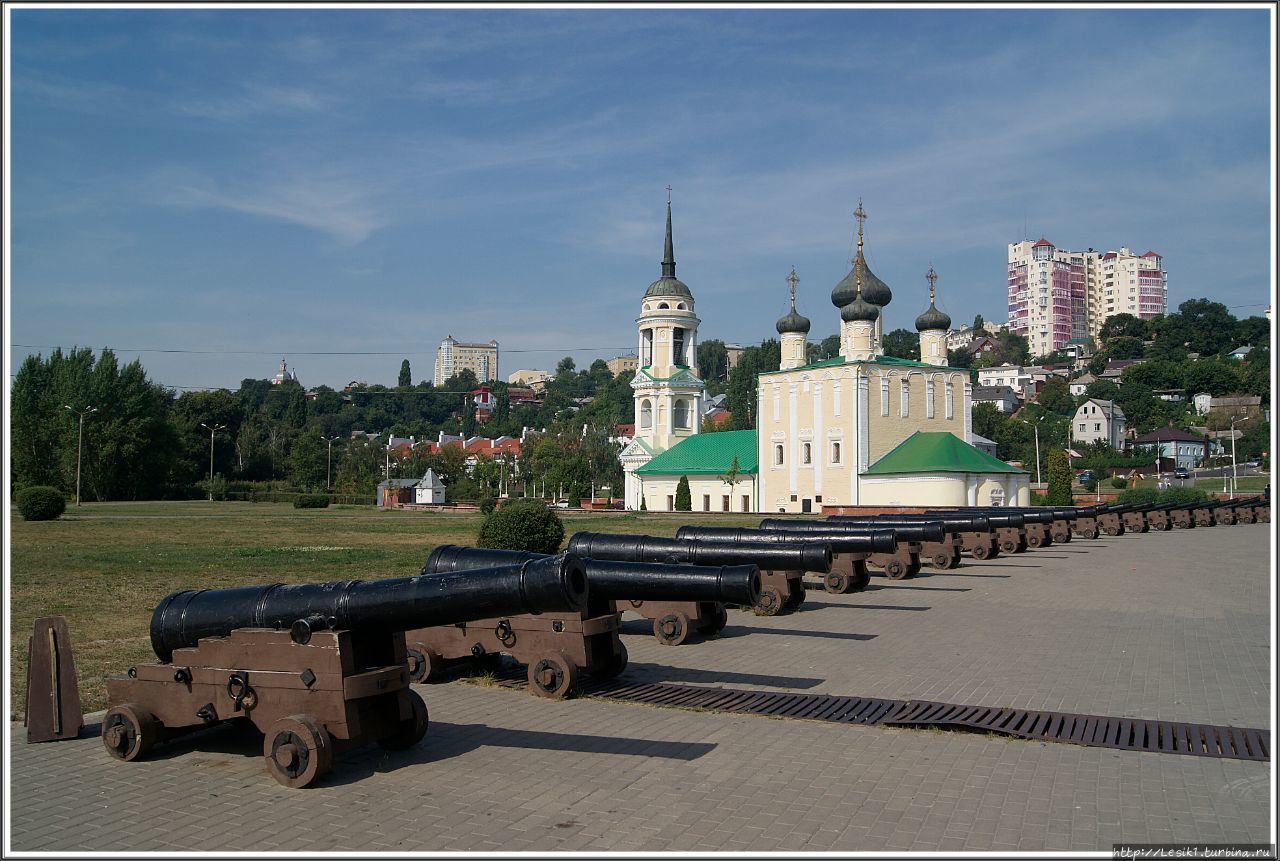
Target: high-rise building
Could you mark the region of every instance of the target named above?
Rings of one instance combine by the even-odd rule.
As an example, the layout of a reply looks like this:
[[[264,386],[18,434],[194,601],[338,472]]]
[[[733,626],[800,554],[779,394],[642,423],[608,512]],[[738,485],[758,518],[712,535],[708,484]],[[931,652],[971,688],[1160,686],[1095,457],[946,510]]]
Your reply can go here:
[[[1150,250],[1139,257],[1124,246],[1117,251],[1074,251],[1057,248],[1043,236],[1037,242],[1026,240],[1008,245],[1008,323],[1010,330],[1027,338],[1031,355],[1043,355],[1066,348],[1070,342],[1096,337],[1107,317],[1126,312],[1146,320],[1167,312],[1167,279],[1159,255]]]
[[[443,340],[437,350],[434,372],[435,385],[440,386],[448,379],[464,370],[471,370],[480,383],[496,380],[498,376],[499,345],[495,339],[485,343],[468,343],[456,341],[451,335]]]

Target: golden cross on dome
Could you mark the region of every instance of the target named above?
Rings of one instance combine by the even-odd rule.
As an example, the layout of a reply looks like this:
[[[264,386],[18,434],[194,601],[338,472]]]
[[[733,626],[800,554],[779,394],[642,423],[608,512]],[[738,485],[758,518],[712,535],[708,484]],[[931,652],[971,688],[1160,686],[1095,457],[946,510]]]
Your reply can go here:
[[[935,296],[935,283],[937,279],[937,276],[931,264],[926,275],[926,277],[930,285],[930,296],[931,304],[933,304]]]
[[[795,311],[795,301],[796,285],[800,280],[797,275],[794,266],[793,266],[786,280],[790,286],[790,298],[792,311]]]

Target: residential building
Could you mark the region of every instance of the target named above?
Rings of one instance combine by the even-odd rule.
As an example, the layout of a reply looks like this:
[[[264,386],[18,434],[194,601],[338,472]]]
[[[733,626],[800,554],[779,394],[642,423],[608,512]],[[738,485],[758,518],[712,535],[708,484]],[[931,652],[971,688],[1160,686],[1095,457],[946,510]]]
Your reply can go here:
[[[1139,256],[1126,247],[1106,252],[1061,250],[1042,236],[1036,243],[1026,240],[1008,245],[1008,319],[1011,330],[1027,337],[1032,355],[1043,355],[1069,346],[1073,340],[1096,339],[1106,318],[1124,312],[1146,320],[1167,312],[1167,278],[1160,255],[1151,250]]]
[[[1199,465],[1209,454],[1209,441],[1205,436],[1189,432],[1172,426],[1168,426],[1137,437],[1133,441],[1134,451],[1145,451],[1154,454],[1158,459],[1158,470],[1163,471],[1171,471],[1177,468],[1191,469]]]
[[[1237,348],[1227,355],[1231,358],[1239,360],[1246,358],[1252,349],[1252,345],[1244,345]]]
[[[536,369],[522,369],[508,375],[507,381],[509,385],[520,386],[528,386],[535,382],[543,382],[552,378],[553,375],[548,371]]]
[[[1073,417],[1071,427],[1071,439],[1073,443],[1084,445],[1100,440],[1104,441],[1113,448],[1122,451],[1126,427],[1126,419],[1122,409],[1113,401],[1090,398],[1077,409]]]
[[[725,346],[728,369],[731,370],[735,367],[747,348],[739,344],[730,344],[726,343]]]
[[[1069,387],[1070,394],[1074,397],[1078,397],[1084,394],[1088,386],[1098,379],[1091,373],[1087,373],[1077,378],[1069,383]]]
[[[615,377],[626,371],[636,371],[639,367],[639,357],[635,355],[627,355],[609,359],[606,363],[610,371]]]
[[[972,394],[972,404],[989,403],[995,405],[996,409],[1003,414],[1012,414],[1020,404],[1019,396],[1012,388],[1006,385],[992,386],[981,386],[973,387]]]
[[[978,383],[981,387],[1006,386],[1014,390],[1022,400],[1034,399],[1037,394],[1046,382],[1061,375],[1048,368],[1037,366],[1017,366],[1005,363],[1004,365],[978,369]]]
[[[972,445],[980,451],[995,457],[997,453],[998,444],[996,442],[978,434],[974,433],[972,436]]]
[[[1209,400],[1209,411],[1219,413],[1228,417],[1243,419],[1257,418],[1265,413],[1261,396],[1233,395],[1232,396],[1214,397]]]
[[[1103,371],[1099,376],[1100,379],[1104,379],[1119,384],[1124,370],[1133,365],[1141,364],[1146,360],[1142,359],[1126,359],[1124,360],[1112,360],[1108,361]]]
[[[435,385],[440,386],[448,379],[465,370],[471,370],[476,377],[477,381],[483,383],[498,379],[499,345],[495,339],[485,343],[458,342],[450,335],[443,340],[437,350],[434,372]]]

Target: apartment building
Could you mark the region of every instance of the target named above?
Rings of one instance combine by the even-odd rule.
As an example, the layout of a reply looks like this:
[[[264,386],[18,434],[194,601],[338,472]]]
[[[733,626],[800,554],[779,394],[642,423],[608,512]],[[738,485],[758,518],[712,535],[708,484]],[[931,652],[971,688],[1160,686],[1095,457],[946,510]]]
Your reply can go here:
[[[443,340],[438,348],[434,370],[434,381],[436,386],[440,386],[451,377],[467,369],[471,370],[481,384],[498,379],[499,344],[495,339],[485,343],[470,343],[457,341],[450,335]]]
[[[1025,240],[1008,245],[1008,324],[1011,330],[1027,338],[1032,355],[1042,355],[1067,348],[1073,340],[1096,338],[1107,317],[1126,312],[1146,320],[1167,312],[1167,278],[1160,255],[1151,250],[1139,256],[1123,245],[1118,251],[1075,251],[1058,248],[1042,236],[1038,241]]]

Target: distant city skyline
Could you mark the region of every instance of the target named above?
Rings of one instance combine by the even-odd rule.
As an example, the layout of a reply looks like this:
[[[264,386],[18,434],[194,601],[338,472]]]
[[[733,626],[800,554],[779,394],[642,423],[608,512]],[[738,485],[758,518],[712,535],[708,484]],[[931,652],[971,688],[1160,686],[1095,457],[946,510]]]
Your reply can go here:
[[[393,384],[406,357],[415,382],[429,380],[442,338],[502,344],[498,377],[572,356],[579,367],[632,352],[640,297],[659,273],[668,185],[672,186],[676,270],[696,298],[701,341],[758,344],[788,307],[788,271],[798,272],[797,303],[818,341],[839,329],[829,293],[849,270],[858,200],[866,207],[866,260],[894,292],[884,329],[908,328],[928,304],[927,269],[936,269],[938,305],[958,325],[1007,319],[1006,245],[1044,236],[1061,248],[1113,246],[1160,253],[1169,277],[1169,310],[1201,295],[1227,305],[1237,317],[1262,316],[1274,293],[1272,7],[1240,8],[649,9],[31,8],[9,6],[6,342],[10,379],[26,355],[76,347],[112,348],[123,363],[139,357],[151,380],[174,388],[237,387],[243,378],[270,379],[283,355],[304,385]]]

